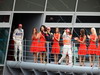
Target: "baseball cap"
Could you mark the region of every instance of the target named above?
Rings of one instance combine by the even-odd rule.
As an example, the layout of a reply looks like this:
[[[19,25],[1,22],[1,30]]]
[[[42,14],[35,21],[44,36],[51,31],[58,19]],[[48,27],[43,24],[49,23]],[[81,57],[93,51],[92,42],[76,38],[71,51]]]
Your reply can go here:
[[[70,32],[70,29],[66,29],[66,32]]]
[[[17,25],[20,27],[22,27],[22,24]]]

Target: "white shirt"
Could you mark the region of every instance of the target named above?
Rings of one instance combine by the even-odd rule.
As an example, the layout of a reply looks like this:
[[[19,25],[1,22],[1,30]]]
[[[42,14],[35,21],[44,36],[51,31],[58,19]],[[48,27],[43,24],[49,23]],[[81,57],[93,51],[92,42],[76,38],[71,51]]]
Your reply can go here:
[[[24,36],[24,30],[22,29],[18,29],[18,28],[14,30],[13,36],[13,40],[16,41],[22,41]]]
[[[64,32],[63,35],[63,41],[67,41],[66,44],[71,44],[71,36],[66,34],[66,32]]]

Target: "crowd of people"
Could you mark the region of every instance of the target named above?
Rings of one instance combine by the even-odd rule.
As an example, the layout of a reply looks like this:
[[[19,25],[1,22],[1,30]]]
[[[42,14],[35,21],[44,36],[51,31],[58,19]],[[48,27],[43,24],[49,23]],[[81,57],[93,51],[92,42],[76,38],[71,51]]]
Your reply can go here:
[[[53,33],[51,33],[51,28],[49,27],[47,27],[43,25],[41,25],[40,30],[40,32],[37,31],[37,28],[33,28],[32,33],[32,42],[30,48],[30,52],[32,52],[33,53],[34,63],[37,63],[38,61],[38,53],[40,57],[40,63],[44,63],[46,57],[47,47],[47,42],[49,42],[49,53],[54,55],[54,62],[55,64],[59,64],[60,65],[62,61],[66,58],[66,65],[73,65],[72,58],[73,54],[72,49],[72,35],[74,34],[72,34],[70,29],[68,28],[65,29],[63,34],[61,34],[60,33],[59,28],[55,28],[55,32]],[[90,67],[94,66],[95,56],[95,55],[99,56],[98,60],[99,62],[98,64],[100,68],[100,35],[97,35],[96,30],[95,28],[91,28],[91,33],[90,35],[86,35],[85,32],[85,30],[83,29],[80,30],[80,36],[78,37],[74,37],[74,41],[75,40],[80,44],[78,49],[78,53],[79,57],[80,66],[85,66],[85,56],[88,55],[89,55]],[[22,54],[22,42],[24,34],[24,30],[22,28],[22,24],[19,24],[19,27],[16,29],[15,30],[13,34],[13,39],[15,43],[15,59],[17,62],[17,56],[16,52],[17,54],[17,49],[19,49],[19,61],[21,60]],[[62,35],[63,43],[63,49],[62,56],[58,61],[58,55],[62,53],[60,53],[60,49],[61,49],[59,44],[61,36]],[[86,38],[90,39],[89,40],[89,45],[87,48],[86,43],[87,45],[86,41]],[[100,33],[100,30],[99,31]]]

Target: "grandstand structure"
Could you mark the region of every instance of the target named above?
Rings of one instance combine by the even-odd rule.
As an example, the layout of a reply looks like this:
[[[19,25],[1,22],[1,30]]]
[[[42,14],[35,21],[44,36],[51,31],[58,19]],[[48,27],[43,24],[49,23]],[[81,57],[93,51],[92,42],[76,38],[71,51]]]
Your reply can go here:
[[[30,49],[29,47],[31,43],[32,28],[35,27],[39,30],[41,25],[44,25],[52,28],[52,32],[55,32],[53,31],[57,26],[60,30],[60,33],[63,34],[63,30],[66,28],[71,28],[72,34],[73,32],[73,37],[79,36],[79,30],[82,28],[84,28],[86,32],[86,34],[90,34],[90,29],[91,27],[95,27],[98,35],[99,35],[100,23],[100,0],[0,0],[0,75],[100,75],[100,68],[98,68],[98,56],[96,56],[95,63],[96,64],[92,67],[90,67],[88,57],[90,56],[86,55],[86,65],[81,67],[82,66],[79,66],[78,54],[76,53],[78,52],[77,43],[73,40],[72,39],[73,60],[73,64],[74,65],[70,66],[65,65],[65,61],[60,65],[56,64],[55,65],[53,61],[51,62],[49,64],[49,59],[51,59],[53,60],[53,58],[49,58],[49,49],[47,46],[47,54],[45,63],[34,63],[33,60],[33,54],[28,50]],[[12,38],[12,34],[14,30],[20,23],[23,24],[23,28],[25,32],[24,38],[23,49],[23,57],[21,62],[17,61],[14,60],[14,44]],[[62,45],[60,45],[61,47],[61,53],[62,51]],[[61,57],[61,54],[59,54],[59,57]]]

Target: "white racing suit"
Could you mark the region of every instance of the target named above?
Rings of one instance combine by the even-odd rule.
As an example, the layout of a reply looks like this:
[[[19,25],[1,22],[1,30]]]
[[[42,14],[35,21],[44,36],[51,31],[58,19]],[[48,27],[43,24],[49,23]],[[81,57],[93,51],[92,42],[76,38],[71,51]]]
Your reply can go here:
[[[63,49],[63,53],[61,58],[58,63],[60,63],[65,59],[67,54],[68,54],[69,60],[69,65],[72,65],[72,56],[71,43],[71,39],[69,35],[66,35],[64,32],[63,36],[63,40],[69,40],[70,42],[64,44]]]
[[[16,62],[17,60],[17,53],[19,49],[19,61],[21,61],[23,52],[23,39],[24,33],[23,29],[15,29],[13,34],[14,46],[14,55]]]

